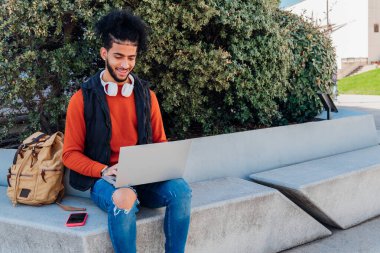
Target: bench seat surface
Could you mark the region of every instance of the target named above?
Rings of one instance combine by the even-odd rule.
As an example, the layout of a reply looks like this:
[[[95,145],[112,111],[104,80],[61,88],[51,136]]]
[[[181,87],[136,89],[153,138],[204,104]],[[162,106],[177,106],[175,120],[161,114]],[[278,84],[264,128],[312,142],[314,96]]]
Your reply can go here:
[[[250,177],[255,180],[276,183],[293,188],[299,188],[308,185],[315,184],[362,170],[372,166],[380,165],[380,145],[362,149],[318,159],[283,167],[258,173],[252,174]]]
[[[345,229],[351,227],[376,216],[380,214],[380,201],[377,196],[380,191],[380,186],[379,182],[380,174],[380,146],[372,147],[340,154],[293,165],[259,173],[252,174],[250,177],[256,182],[278,189],[305,210],[319,220],[323,222],[336,227]]]

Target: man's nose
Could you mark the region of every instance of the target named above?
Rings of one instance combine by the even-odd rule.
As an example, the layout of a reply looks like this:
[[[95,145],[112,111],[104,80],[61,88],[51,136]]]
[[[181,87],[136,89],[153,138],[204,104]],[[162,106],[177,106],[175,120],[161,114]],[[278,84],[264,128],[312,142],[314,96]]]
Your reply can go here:
[[[122,68],[126,68],[126,70],[129,66],[128,61],[122,61],[121,66]]]

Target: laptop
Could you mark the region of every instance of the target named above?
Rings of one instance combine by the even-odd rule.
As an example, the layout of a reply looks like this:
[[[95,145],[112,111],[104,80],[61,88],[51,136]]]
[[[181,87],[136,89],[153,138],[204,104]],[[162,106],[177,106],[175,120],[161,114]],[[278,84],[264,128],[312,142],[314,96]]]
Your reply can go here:
[[[120,149],[117,177],[113,176],[103,176],[102,178],[117,188],[121,187],[138,185],[169,180],[183,177],[186,165],[187,159],[191,144],[191,140],[183,140],[179,141],[176,141],[160,143],[122,147]]]

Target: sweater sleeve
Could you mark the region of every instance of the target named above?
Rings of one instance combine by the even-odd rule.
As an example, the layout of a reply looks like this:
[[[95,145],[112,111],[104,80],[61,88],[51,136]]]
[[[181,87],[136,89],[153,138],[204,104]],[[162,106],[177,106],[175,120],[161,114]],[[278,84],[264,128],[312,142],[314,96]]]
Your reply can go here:
[[[84,105],[82,91],[80,90],[72,96],[72,97],[69,103],[66,116],[66,122],[64,140],[63,154],[62,157],[64,165],[70,169],[75,171],[86,176],[95,177],[99,178],[101,174],[101,171],[106,165],[93,160],[88,157],[84,154],[84,147],[85,143],[86,129],[84,117]]]
[[[151,92],[151,104],[152,102],[151,111],[151,115],[152,133],[153,143],[164,142],[168,141],[167,140],[163,124],[162,118],[158,101],[156,96],[154,92],[152,90]]]

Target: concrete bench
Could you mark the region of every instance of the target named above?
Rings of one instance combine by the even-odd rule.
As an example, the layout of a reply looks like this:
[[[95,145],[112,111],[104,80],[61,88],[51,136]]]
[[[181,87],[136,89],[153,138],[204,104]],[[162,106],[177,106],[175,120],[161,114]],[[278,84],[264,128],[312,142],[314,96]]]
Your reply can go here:
[[[317,222],[276,190],[241,179],[231,178],[224,178],[190,184],[193,190],[193,197],[190,229],[186,252],[202,253],[219,252],[276,252],[329,235],[332,233]],[[107,215],[93,204],[90,199],[71,196],[65,198],[63,203],[67,204],[86,207],[89,214],[86,226],[67,229],[64,225],[69,213],[62,210],[56,205],[50,205],[39,207],[26,206],[22,205],[12,206],[6,195],[6,186],[0,186],[0,222],[1,252],[11,253],[15,252],[52,252],[56,253],[79,252],[98,253],[113,252],[107,229]],[[164,242],[164,237],[162,229],[164,213],[162,209],[143,209],[138,214],[137,226],[138,230],[137,241],[138,252],[163,252]]]
[[[246,181],[250,174],[275,168],[370,146],[372,139],[369,133],[371,129],[371,119],[368,115],[349,118],[279,127],[194,139],[186,168],[185,179],[190,182],[193,190],[192,217],[187,247],[187,252],[276,252],[302,244],[330,234],[330,232],[276,190]],[[54,205],[40,207],[18,206],[13,208],[5,195],[6,183],[5,174],[13,158],[14,151],[0,150],[0,185],[1,191],[0,236],[6,240],[1,245],[1,252],[53,252],[78,252],[112,252],[106,224],[106,214],[93,205],[88,198],[88,192],[80,193],[67,186],[67,193],[71,195],[65,198],[64,203],[79,206],[87,206],[89,213],[89,219],[86,226],[79,228],[64,228],[68,214]],[[162,252],[164,239],[162,228],[163,210],[142,209],[138,216],[138,248],[140,252]]]
[[[380,190],[379,177],[380,179],[380,147],[377,143],[376,130],[373,123],[373,127],[362,129],[363,133],[367,135],[366,139],[370,140],[364,148],[356,143],[354,138],[348,138],[344,141],[349,142],[350,146],[353,151],[336,154],[326,157],[279,168],[263,172],[255,173],[250,176],[254,181],[274,188],[278,189],[310,214],[320,221],[333,226],[344,229],[348,228],[374,217],[380,215],[380,200],[377,195]],[[365,117],[360,117],[371,126],[372,122]],[[314,145],[311,141],[309,145]],[[341,131],[345,131],[344,127]]]

